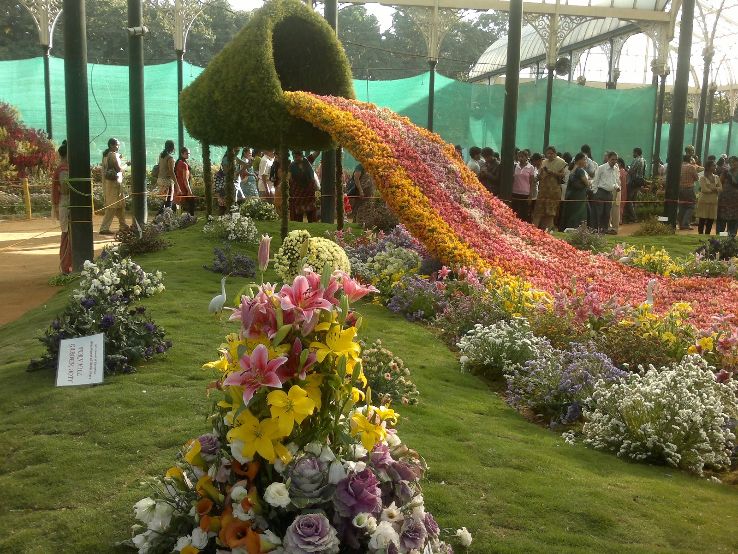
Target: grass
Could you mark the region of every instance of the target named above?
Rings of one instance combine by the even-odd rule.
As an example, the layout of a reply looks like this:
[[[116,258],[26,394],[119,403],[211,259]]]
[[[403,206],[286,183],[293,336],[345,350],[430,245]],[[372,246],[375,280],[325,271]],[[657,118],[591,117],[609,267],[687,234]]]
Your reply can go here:
[[[168,469],[182,442],[206,430],[210,403],[203,392],[210,375],[199,366],[214,357],[218,345],[233,326],[206,313],[207,303],[219,290],[219,276],[202,269],[217,242],[202,235],[200,225],[167,235],[174,245],[168,250],[138,258],[144,268],[164,270],[167,292],[145,301],[154,320],[164,326],[175,345],[167,354],[140,367],[136,374],[109,378],[99,387],[55,389],[52,372],[25,373],[28,360],[42,352],[35,338],[63,306],[69,289],[0,331],[1,443],[5,454],[0,461],[0,553],[97,553],[121,551],[112,545],[128,536],[134,502],[150,493],[141,480]],[[738,537],[726,517],[738,513],[738,495],[733,487],[714,484],[669,468],[633,464],[580,446],[567,446],[560,436],[525,421],[476,377],[460,373],[457,358],[424,327],[403,320],[380,306],[365,304],[361,309],[366,319],[361,333],[369,341],[379,338],[409,365],[422,396],[419,406],[401,408],[400,432],[404,440],[426,458],[430,468],[425,488],[426,502],[444,528],[468,527],[475,535],[470,552],[730,552],[738,550]],[[231,297],[245,280],[232,277],[226,286]],[[259,230],[278,236],[278,223],[266,223]],[[314,236],[327,227],[309,225]],[[689,237],[669,237],[679,242]]]
[[[629,236],[603,235],[602,237],[605,243],[605,250],[608,251],[618,244],[623,243],[639,247],[647,247],[664,248],[673,256],[686,256],[692,254],[701,244],[707,240],[707,236],[699,235],[675,234],[677,235],[655,236]],[[565,233],[553,233],[559,238],[564,239]]]

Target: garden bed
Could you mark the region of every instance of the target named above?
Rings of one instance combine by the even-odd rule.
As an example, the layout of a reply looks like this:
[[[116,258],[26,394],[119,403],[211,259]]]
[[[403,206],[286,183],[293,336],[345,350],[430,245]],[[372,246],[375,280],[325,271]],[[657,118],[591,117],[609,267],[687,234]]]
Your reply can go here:
[[[470,552],[623,551],[651,551],[728,552],[738,548],[738,538],[719,515],[738,512],[738,496],[734,487],[714,484],[670,468],[632,464],[584,447],[566,445],[561,437],[529,423],[474,376],[459,373],[457,358],[426,328],[410,323],[380,306],[364,303],[364,335],[368,342],[378,338],[409,365],[422,396],[418,406],[399,407],[403,440],[423,454],[431,468],[424,487],[427,504],[444,528],[466,526],[475,536]],[[212,359],[222,336],[236,327],[207,313],[207,303],[219,291],[219,277],[203,268],[218,242],[203,235],[201,222],[192,228],[167,234],[171,249],[137,258],[145,270],[163,270],[167,292],[144,302],[153,318],[166,328],[175,345],[166,355],[140,366],[137,374],[108,378],[102,387],[55,390],[51,373],[25,373],[26,362],[43,351],[36,337],[65,303],[69,289],[18,321],[2,328],[0,343],[0,381],[5,419],[0,438],[6,449],[0,481],[5,493],[5,515],[0,526],[0,550],[15,552],[114,552],[113,544],[128,537],[133,518],[132,504],[151,493],[142,480],[165,471],[185,439],[206,430],[210,404],[201,391],[211,375],[199,366]],[[225,288],[232,297],[247,279],[230,278]],[[259,231],[278,235],[278,223],[259,223]],[[313,236],[321,236],[327,225],[306,225]]]

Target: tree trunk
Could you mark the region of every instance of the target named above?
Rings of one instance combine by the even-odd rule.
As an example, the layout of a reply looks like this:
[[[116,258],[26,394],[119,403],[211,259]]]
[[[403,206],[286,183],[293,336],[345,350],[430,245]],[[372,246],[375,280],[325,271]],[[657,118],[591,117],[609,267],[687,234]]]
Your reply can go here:
[[[212,166],[210,154],[210,147],[209,143],[202,143],[203,172],[204,188],[206,213],[207,217],[212,215],[213,199],[212,193],[213,191],[212,170]]]
[[[235,191],[234,187],[235,175],[235,157],[232,146],[227,146],[227,154],[228,169],[225,178],[225,195],[226,213],[230,213],[231,208],[234,202],[234,195]]]
[[[335,165],[336,169],[336,196],[335,194],[336,202],[336,221],[338,230],[343,230],[344,226],[344,197],[343,178],[342,155],[342,149],[339,145],[336,149],[336,161]]]
[[[283,140],[279,152],[280,167],[279,168],[281,172],[280,183],[282,197],[281,214],[281,236],[283,240],[287,235],[289,231],[289,217],[290,213],[289,206],[290,199],[289,194],[288,171],[289,167],[288,149]]]

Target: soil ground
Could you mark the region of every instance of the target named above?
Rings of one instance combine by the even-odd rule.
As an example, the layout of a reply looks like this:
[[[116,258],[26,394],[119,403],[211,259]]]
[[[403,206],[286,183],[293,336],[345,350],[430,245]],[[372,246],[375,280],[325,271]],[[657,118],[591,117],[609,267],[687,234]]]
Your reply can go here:
[[[48,217],[36,217],[31,220],[0,220],[0,308],[0,326],[21,317],[29,309],[43,304],[59,290],[48,283],[50,278],[59,274],[59,253],[60,233],[58,222]],[[105,244],[112,242],[112,236],[101,236],[96,231],[93,237],[96,254],[100,251]],[[638,224],[621,225],[619,236],[629,236],[637,229]],[[99,229],[102,216],[95,216],[93,230]],[[679,234],[694,234],[694,231],[680,231]]]
[[[48,284],[50,278],[59,274],[59,255],[60,233],[58,221],[47,217],[35,217],[31,220],[0,220],[0,325],[6,324],[20,317],[31,308],[42,305],[60,289]],[[93,236],[95,252],[99,252],[105,244],[112,242],[112,236],[102,236],[95,232]],[[95,216],[93,228],[96,232],[103,217]]]

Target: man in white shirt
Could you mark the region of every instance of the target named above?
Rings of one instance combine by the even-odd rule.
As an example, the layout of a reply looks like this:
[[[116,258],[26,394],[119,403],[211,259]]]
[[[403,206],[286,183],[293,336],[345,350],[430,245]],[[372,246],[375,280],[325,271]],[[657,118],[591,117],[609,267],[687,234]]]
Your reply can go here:
[[[260,192],[264,194],[265,198],[270,199],[274,199],[274,188],[272,183],[270,180],[270,174],[274,159],[274,151],[264,151],[263,155],[260,162],[258,172],[258,188]]]
[[[614,152],[608,152],[607,157],[607,163],[602,164],[597,169],[592,183],[593,197],[593,226],[601,233],[608,233],[610,218],[614,195],[616,191],[620,190],[620,171],[617,161],[619,156]]]
[[[480,162],[482,149],[477,146],[472,146],[469,151],[470,158],[466,166],[473,171],[478,178],[481,171],[481,166]]]

